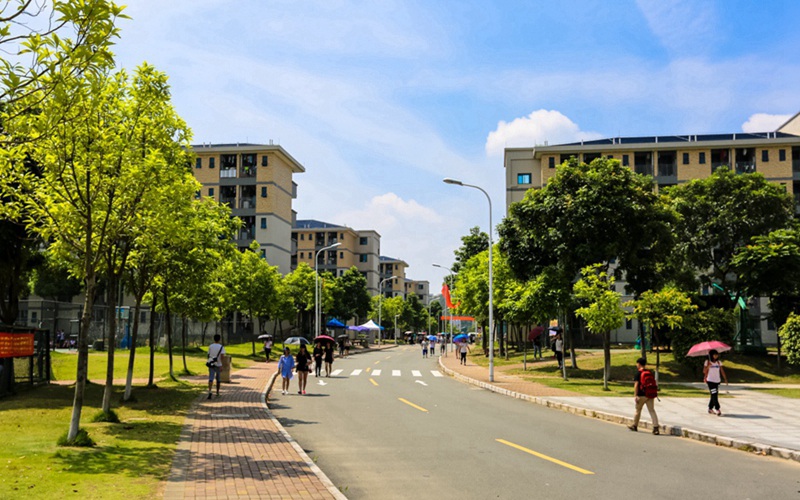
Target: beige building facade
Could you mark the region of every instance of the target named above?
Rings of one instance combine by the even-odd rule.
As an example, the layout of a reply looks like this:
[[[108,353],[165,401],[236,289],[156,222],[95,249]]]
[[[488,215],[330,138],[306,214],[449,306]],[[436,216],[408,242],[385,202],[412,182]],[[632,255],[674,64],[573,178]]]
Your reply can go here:
[[[306,220],[297,220],[292,230],[292,247],[291,268],[295,269],[302,261],[315,269],[315,256],[321,249],[340,242],[338,247],[322,252],[317,267],[321,271],[328,271],[337,276],[342,276],[344,272],[354,266],[359,270],[366,279],[368,292],[373,295],[378,294],[379,274],[380,234],[373,230],[356,230],[345,226],[310,219]]]
[[[193,146],[196,159],[193,168],[194,177],[202,184],[200,196],[210,197],[231,207],[232,215],[240,218],[244,224],[234,239],[240,249],[246,248],[255,240],[259,243],[263,257],[283,274],[291,272],[292,228],[296,216],[291,204],[297,195],[297,186],[292,175],[305,172],[305,168],[279,145],[241,144],[202,144]]]

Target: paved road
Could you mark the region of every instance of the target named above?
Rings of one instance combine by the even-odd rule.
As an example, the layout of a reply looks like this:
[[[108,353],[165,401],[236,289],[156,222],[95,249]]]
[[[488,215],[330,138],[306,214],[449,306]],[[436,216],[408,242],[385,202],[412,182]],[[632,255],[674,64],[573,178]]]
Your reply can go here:
[[[567,414],[464,385],[438,374],[436,359],[423,359],[415,345],[377,353],[367,353],[334,363],[335,377],[319,379],[310,378],[308,396],[275,394],[270,406],[283,425],[342,491],[351,499],[382,498],[524,498],[544,496],[548,498],[702,498],[800,498],[800,467],[795,463],[707,445],[678,438],[630,432],[625,427]]]

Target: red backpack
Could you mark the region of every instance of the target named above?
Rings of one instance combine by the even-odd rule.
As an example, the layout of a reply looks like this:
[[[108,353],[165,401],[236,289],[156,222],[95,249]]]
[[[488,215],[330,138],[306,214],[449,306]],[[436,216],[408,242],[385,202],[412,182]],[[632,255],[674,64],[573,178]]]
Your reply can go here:
[[[648,370],[642,370],[640,378],[640,390],[644,392],[645,397],[650,398],[658,398],[658,386],[655,378],[652,372]]]

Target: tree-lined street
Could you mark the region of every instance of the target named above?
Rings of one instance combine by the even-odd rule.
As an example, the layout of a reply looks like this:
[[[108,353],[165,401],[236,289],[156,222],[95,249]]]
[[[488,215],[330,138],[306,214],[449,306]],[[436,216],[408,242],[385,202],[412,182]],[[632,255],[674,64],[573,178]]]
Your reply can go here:
[[[767,488],[775,498],[797,495],[797,463],[755,456],[667,436],[654,436],[647,432],[632,433],[624,427],[568,414],[485,391],[430,373],[439,369],[436,359],[423,359],[416,345],[381,352],[367,353],[336,361],[334,368],[341,371],[333,378],[309,379],[309,395],[275,395],[269,404],[279,420],[329,477],[350,498],[517,498],[543,496],[550,498],[617,498],[628,494],[645,498],[695,498],[714,495],[735,498],[759,498]],[[745,476],[748,480],[727,481]]]

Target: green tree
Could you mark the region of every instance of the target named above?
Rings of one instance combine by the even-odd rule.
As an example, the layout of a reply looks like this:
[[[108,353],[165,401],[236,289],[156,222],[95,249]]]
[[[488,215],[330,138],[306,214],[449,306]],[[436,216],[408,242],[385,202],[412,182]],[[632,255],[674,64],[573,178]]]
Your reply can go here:
[[[661,334],[666,330],[675,330],[683,325],[685,317],[698,309],[692,302],[688,295],[673,286],[667,286],[658,291],[646,291],[636,300],[625,303],[624,307],[632,307],[632,311],[627,317],[634,318],[651,329],[655,345],[661,347]],[[656,371],[657,378],[660,366],[660,347],[656,352],[657,358]]]
[[[329,311],[331,315],[340,319],[345,323],[354,317],[362,318],[366,317],[370,309],[370,296],[367,289],[367,280],[354,265],[339,277],[336,278],[332,284],[332,294],[333,302]]]
[[[461,237],[462,245],[454,251],[455,255],[455,261],[451,267],[453,273],[458,274],[459,270],[474,256],[484,251],[488,251],[489,241],[489,237],[487,233],[481,232],[479,226],[471,227],[469,234]]]
[[[792,312],[779,331],[779,335],[786,351],[788,363],[794,365],[800,365],[800,316]]]
[[[315,288],[316,284],[315,271],[306,263],[300,263],[295,270],[284,277],[285,292],[292,302],[296,317],[296,325],[300,327],[301,332],[312,332],[312,322],[315,304]]]
[[[630,279],[641,288],[647,286],[647,277],[658,273],[648,269],[643,263],[649,260],[656,261],[669,249],[669,234],[670,212],[655,193],[652,178],[636,174],[617,160],[599,158],[587,165],[572,158],[557,168],[555,176],[541,189],[529,190],[522,201],[511,205],[507,216],[498,228],[501,237],[500,249],[507,256],[508,264],[516,278],[524,281],[534,278],[548,268],[552,268],[550,277],[559,277],[558,286],[569,292],[581,269],[595,263],[607,263],[616,259],[616,272],[630,274]],[[565,335],[575,364],[574,347],[569,328]],[[560,312],[563,319],[569,316],[569,310]]]
[[[574,285],[574,289],[576,298],[588,304],[575,310],[576,315],[585,320],[589,331],[602,335],[604,352],[604,369],[603,382],[604,390],[608,390],[608,382],[610,377],[611,363],[610,340],[610,331],[623,325],[625,314],[620,304],[621,293],[610,290],[615,281],[613,277],[608,275],[602,264],[595,264],[584,268],[581,272],[582,278]]]
[[[668,201],[679,216],[675,228],[677,239],[675,254],[686,269],[692,270],[690,288],[696,289],[697,281],[706,285],[717,284],[733,295],[731,302],[735,303],[741,295],[740,276],[734,263],[735,254],[757,236],[766,236],[773,231],[787,228],[793,216],[793,204],[791,196],[780,186],[767,181],[762,174],[736,174],[725,168],[718,168],[709,178],[695,180],[670,188],[667,192]]]

